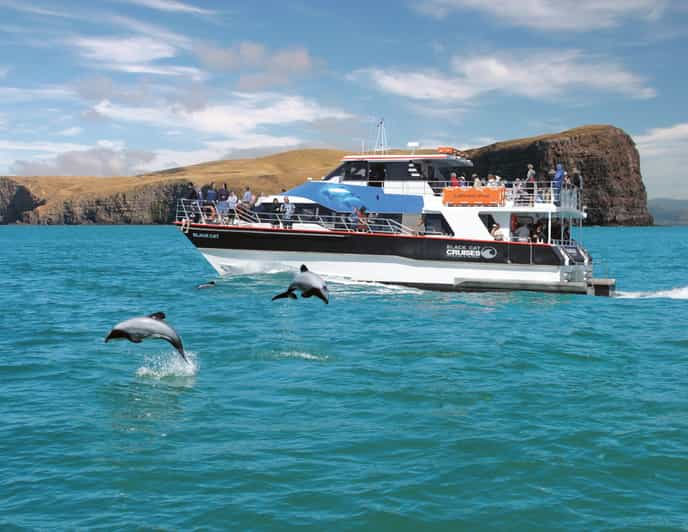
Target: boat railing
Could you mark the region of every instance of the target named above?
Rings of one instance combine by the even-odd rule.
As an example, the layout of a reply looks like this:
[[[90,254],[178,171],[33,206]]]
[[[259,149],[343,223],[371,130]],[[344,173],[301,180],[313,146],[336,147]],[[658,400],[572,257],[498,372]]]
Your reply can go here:
[[[249,206],[239,203],[232,209],[225,202],[197,200],[179,199],[177,206],[176,220],[186,227],[191,223],[199,223],[209,225],[268,225],[273,228],[293,228],[296,223],[302,227],[312,225],[331,231],[362,232],[390,234],[418,235],[421,231],[412,229],[393,219],[382,215],[370,214],[364,218],[349,214],[322,215],[317,213],[294,213],[290,215],[283,212],[263,212],[252,210]],[[431,230],[422,229],[422,234],[427,235],[442,234]]]
[[[456,192],[453,196],[459,198],[463,195],[466,199],[455,204],[459,206],[483,205],[496,206],[512,206],[531,207],[539,205],[553,205],[564,209],[582,210],[582,196],[581,189],[575,186],[553,181],[530,183],[518,179],[511,181],[487,182],[477,186],[467,181],[454,187],[449,180],[435,181],[368,181],[368,186],[384,187],[387,193],[445,196],[447,190]],[[503,195],[496,200],[489,192],[503,190]],[[484,194],[474,194],[478,190],[486,192]]]

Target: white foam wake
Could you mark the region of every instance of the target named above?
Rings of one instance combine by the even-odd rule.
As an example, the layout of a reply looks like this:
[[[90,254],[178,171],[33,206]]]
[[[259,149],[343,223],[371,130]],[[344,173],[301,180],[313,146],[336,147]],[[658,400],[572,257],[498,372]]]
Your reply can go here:
[[[626,299],[652,299],[656,298],[675,299],[683,300],[688,298],[688,286],[666,290],[642,292],[618,292],[616,296],[617,298]]]
[[[331,276],[324,276],[329,283],[346,286],[360,287],[372,292],[384,294],[387,293],[403,294],[414,293],[421,293],[422,291],[418,289],[401,285],[388,284],[371,281],[359,281],[343,277]]]
[[[189,363],[185,362],[176,351],[174,352],[167,352],[145,357],[144,361],[145,365],[139,368],[136,373],[138,377],[146,377],[158,379],[173,377],[191,377],[196,375],[199,369],[199,364],[195,353],[186,351],[186,353]]]

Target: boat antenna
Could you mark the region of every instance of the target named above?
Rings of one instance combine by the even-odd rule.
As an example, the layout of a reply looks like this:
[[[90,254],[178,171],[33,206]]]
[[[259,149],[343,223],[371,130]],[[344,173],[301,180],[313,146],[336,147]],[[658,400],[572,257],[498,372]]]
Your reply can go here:
[[[377,153],[385,154],[388,148],[386,131],[384,124],[384,118],[381,118],[377,125],[377,133],[375,147],[374,151]]]

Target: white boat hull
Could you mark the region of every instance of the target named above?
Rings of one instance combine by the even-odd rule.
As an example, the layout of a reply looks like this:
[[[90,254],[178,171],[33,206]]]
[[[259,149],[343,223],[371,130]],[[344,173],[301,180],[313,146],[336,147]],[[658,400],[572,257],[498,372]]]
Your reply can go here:
[[[304,263],[312,270],[324,276],[348,279],[357,281],[395,284],[442,290],[526,290],[581,293],[586,293],[586,282],[568,282],[564,278],[583,279],[583,266],[556,266],[497,264],[477,264],[440,261],[416,260],[395,256],[308,252],[249,250],[209,248],[198,249],[217,272],[222,275],[247,274],[296,270]]]

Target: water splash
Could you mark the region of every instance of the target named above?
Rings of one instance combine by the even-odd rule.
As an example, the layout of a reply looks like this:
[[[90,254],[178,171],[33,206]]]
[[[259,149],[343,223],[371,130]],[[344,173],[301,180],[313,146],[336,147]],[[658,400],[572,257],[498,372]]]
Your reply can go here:
[[[658,298],[684,300],[688,298],[688,286],[681,287],[667,290],[639,292],[618,292],[616,297],[622,299],[653,299]]]
[[[360,281],[342,277],[332,276],[322,276],[332,285],[339,285],[337,292],[346,293],[353,293],[344,287],[362,288],[366,291],[379,294],[415,294],[422,293],[422,290],[401,285],[386,284],[372,281]]]
[[[136,372],[137,376],[159,379],[178,377],[192,377],[196,375],[199,369],[199,364],[195,353],[186,351],[186,355],[189,363],[184,361],[177,352],[167,352],[145,357],[144,361],[145,365],[139,368]]]

